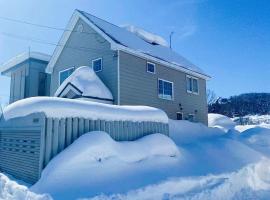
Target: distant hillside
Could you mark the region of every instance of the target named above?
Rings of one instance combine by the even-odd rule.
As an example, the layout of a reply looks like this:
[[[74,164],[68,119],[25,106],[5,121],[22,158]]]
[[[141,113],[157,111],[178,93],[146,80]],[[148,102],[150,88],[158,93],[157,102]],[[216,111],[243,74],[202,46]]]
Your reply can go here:
[[[247,94],[242,94],[237,96],[233,96],[229,98],[220,98],[213,103],[210,104],[208,109],[210,113],[217,113],[225,115],[231,117],[235,116],[256,115],[261,115],[270,114],[270,93],[245,93]]]

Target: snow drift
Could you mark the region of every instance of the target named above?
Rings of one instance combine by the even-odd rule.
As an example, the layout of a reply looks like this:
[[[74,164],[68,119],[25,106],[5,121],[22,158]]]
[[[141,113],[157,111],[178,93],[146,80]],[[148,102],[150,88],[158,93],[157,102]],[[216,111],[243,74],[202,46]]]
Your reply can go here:
[[[268,200],[270,193],[270,161],[265,159],[255,164],[251,164],[235,172],[226,174],[202,176],[203,177],[173,178],[154,185],[149,186],[128,192],[127,194],[116,194],[108,196],[102,195],[87,199],[89,200],[134,200],[132,199],[141,200],[147,200],[151,199],[160,200],[168,199],[175,200],[215,200],[244,199],[262,199]]]
[[[94,102],[83,101],[79,100],[67,99],[55,97],[32,97],[26,99],[20,100],[7,106],[3,111],[3,115],[6,120],[13,118],[25,116],[34,113],[42,112],[48,117],[56,117],[60,118],[63,117],[81,117],[93,119],[120,121],[122,120],[139,122],[144,121],[160,122],[164,123],[168,123],[168,118],[165,112],[159,109],[151,107],[145,106],[124,106],[110,105]]]
[[[54,198],[73,199],[101,193],[129,188],[137,184],[141,184],[148,180],[142,180],[138,174],[146,173],[145,179],[148,175],[154,169],[160,173],[165,165],[170,166],[175,159],[180,156],[180,152],[174,143],[166,136],[159,134],[150,135],[136,141],[130,142],[115,142],[106,132],[92,132],[82,136],[70,146],[51,161],[44,170],[41,178],[31,190],[43,193],[47,190]],[[151,179],[155,179],[153,176]]]
[[[211,114],[208,114],[208,126],[210,127],[214,127],[219,128],[225,131],[227,131],[235,128],[236,123],[231,120],[233,119],[230,119],[230,118],[220,114],[209,113]]]
[[[72,84],[82,92],[81,96],[85,96],[101,98],[113,100],[113,97],[110,91],[104,84],[96,74],[91,67],[87,66],[83,66],[76,69],[60,86],[55,93],[55,96],[59,96],[59,95],[68,84]]]
[[[44,195],[35,194],[35,193],[29,191],[29,190],[26,186],[20,185],[14,181],[11,180],[6,176],[5,175],[0,173],[0,200],[52,200],[52,198],[48,195],[44,194]]]

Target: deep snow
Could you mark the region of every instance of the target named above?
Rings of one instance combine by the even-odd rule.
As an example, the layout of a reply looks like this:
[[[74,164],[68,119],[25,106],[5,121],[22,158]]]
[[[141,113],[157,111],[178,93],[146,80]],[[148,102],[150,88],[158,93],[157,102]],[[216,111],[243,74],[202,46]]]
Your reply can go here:
[[[145,106],[126,106],[110,105],[101,103],[78,100],[61,98],[55,97],[33,97],[21,100],[20,100],[7,106],[3,111],[4,118],[7,120],[13,118],[24,116],[34,113],[40,112],[44,113],[48,117],[80,117],[92,119],[109,120],[123,120],[139,122],[144,121],[161,122],[166,123],[168,122],[168,118],[165,112],[159,109],[151,107]]]
[[[95,97],[108,99],[113,100],[113,97],[110,91],[104,84],[96,74],[92,68],[88,66],[83,66],[76,69],[60,86],[55,93],[55,96],[58,96],[69,83],[74,85],[76,87],[81,91],[83,96]]]
[[[31,191],[40,194],[49,193],[54,199],[69,199],[84,198],[96,200],[136,199],[140,200],[153,199],[199,199],[203,200],[230,199],[270,199],[270,168],[269,153],[270,129],[259,127],[248,129],[241,133],[236,130],[228,130],[222,126],[228,124],[222,120],[216,126],[222,128],[210,128],[203,125],[184,121],[169,120],[171,139],[159,134],[154,134],[133,142],[114,142],[105,132],[96,132],[87,134],[83,136],[52,160],[43,172],[41,180],[37,184],[30,188]]]

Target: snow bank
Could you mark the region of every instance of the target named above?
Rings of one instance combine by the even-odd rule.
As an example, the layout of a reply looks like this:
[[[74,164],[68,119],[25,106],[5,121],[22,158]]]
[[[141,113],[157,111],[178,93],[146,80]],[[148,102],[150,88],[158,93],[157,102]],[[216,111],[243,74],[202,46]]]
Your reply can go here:
[[[227,132],[228,130],[233,129],[234,129],[235,125],[236,125],[235,122],[233,122],[230,118],[220,114],[209,113],[211,114],[208,114],[208,126],[210,127],[214,127],[219,128]]]
[[[78,88],[82,93],[81,95],[84,96],[95,97],[108,99],[113,100],[113,97],[110,91],[104,84],[96,74],[91,67],[87,66],[83,66],[76,69],[60,86],[55,93],[55,96],[59,96],[59,95],[68,84],[71,84]]]
[[[0,173],[0,200],[51,200],[51,197],[48,195],[41,195],[30,192],[28,188],[26,186],[20,185],[14,181],[10,180],[8,177],[3,174]]]
[[[148,186],[143,188],[131,191],[126,194],[116,194],[109,196],[102,195],[91,198],[88,200],[134,200],[132,199],[141,200],[157,199],[155,200],[170,199],[174,200],[178,199],[195,200],[210,200],[249,199],[269,199],[270,191],[270,161],[265,159],[255,164],[249,165],[236,172],[226,174],[214,175],[199,177],[175,178],[167,180],[157,184]]]
[[[174,143],[166,136],[159,134],[150,135],[136,141],[130,142],[115,142],[106,132],[92,132],[82,136],[78,139],[70,146],[53,159],[44,170],[41,178],[36,185],[33,186],[32,190],[38,192],[49,192],[54,198],[70,199],[114,191],[135,187],[136,184],[142,185],[143,183],[154,179],[157,174],[153,174],[151,179],[147,180],[153,171],[158,172],[159,167],[161,174],[165,166],[169,166],[176,158],[180,156],[180,152]],[[141,177],[144,173],[146,180],[142,180]]]
[[[270,129],[268,128],[261,127],[257,126],[258,127],[250,128],[244,131],[239,135],[239,139],[244,142],[244,143],[261,152],[270,157]]]
[[[119,120],[134,121],[138,122],[145,121],[159,122],[168,123],[168,118],[165,112],[161,110],[155,108],[144,106],[124,106],[110,105],[94,102],[83,101],[79,100],[67,99],[55,97],[32,97],[30,98],[24,99],[11,104],[6,107],[3,112],[4,117],[6,120],[17,117],[25,116],[33,113],[42,112],[48,117],[83,117],[92,119],[109,120]]]
[[[217,128],[209,128],[202,124],[198,123],[194,123],[184,120],[169,120],[170,136],[174,141],[177,144],[191,143],[197,140],[208,139],[214,137],[218,137],[224,135],[224,132]]]
[[[133,25],[125,25],[121,27],[124,28],[132,33],[133,33],[147,42],[151,44],[156,44],[161,45],[167,47],[169,46],[166,40],[160,36],[154,34],[146,31],[140,28],[136,27]]]

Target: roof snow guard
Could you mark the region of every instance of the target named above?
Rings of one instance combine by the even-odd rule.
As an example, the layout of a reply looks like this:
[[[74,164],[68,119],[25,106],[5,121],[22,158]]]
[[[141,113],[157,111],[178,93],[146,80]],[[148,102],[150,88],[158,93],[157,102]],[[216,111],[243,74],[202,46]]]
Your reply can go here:
[[[27,60],[31,58],[47,62],[51,61],[50,60],[51,56],[48,55],[43,53],[37,52],[26,52],[21,54],[20,54],[12,58],[6,62],[1,65],[0,67],[0,71],[2,75],[9,75],[9,73],[13,67],[17,66],[17,65],[22,63]]]
[[[148,42],[138,35],[138,29],[136,32],[128,30],[126,27],[122,28],[92,15],[83,11],[75,10],[75,11],[67,26],[67,30],[73,30],[78,20],[81,19],[84,21],[99,34],[106,40],[111,44],[111,50],[120,50],[128,53],[163,65],[204,79],[208,79],[211,77],[202,71],[203,70],[196,66],[186,59],[165,45],[155,45]],[[72,32],[73,31],[65,31],[62,37],[59,42],[60,45],[56,48],[51,60],[46,70],[49,74],[53,72],[53,68],[55,64],[63,49],[64,45],[67,41]]]

